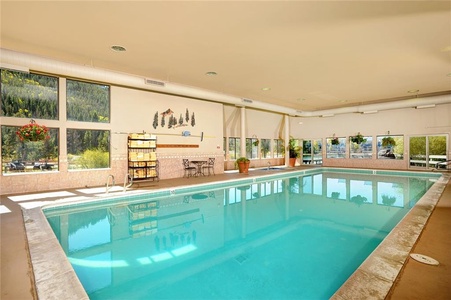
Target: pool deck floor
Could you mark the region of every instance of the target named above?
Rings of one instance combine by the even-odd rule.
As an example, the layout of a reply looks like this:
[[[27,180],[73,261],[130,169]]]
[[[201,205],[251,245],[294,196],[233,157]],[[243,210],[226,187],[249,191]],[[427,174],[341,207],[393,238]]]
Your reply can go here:
[[[439,261],[439,266],[427,265],[408,258],[388,295],[385,299],[433,299],[437,300],[444,299],[451,299],[451,180],[447,185],[417,242],[412,249],[412,253],[419,253],[433,258]],[[0,205],[0,253],[1,257],[0,266],[0,300],[17,300],[38,299],[35,287],[28,249],[24,223],[20,203],[12,201],[7,197],[13,195],[2,195]],[[272,171],[253,170],[248,175],[236,173],[220,174],[213,176],[170,179],[157,182],[151,182],[135,184],[132,188],[157,189],[219,181],[260,176]],[[74,189],[64,191],[78,193]],[[44,201],[51,201],[57,199],[47,198]]]

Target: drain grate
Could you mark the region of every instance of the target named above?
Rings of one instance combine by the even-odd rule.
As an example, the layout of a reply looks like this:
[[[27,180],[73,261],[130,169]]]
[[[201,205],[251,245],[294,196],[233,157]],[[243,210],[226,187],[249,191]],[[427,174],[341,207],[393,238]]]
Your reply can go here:
[[[439,262],[436,260],[428,256],[421,254],[414,253],[410,254],[410,257],[419,262],[430,265],[439,265]]]
[[[246,255],[239,255],[235,257],[235,259],[240,265],[244,263],[248,258]]]

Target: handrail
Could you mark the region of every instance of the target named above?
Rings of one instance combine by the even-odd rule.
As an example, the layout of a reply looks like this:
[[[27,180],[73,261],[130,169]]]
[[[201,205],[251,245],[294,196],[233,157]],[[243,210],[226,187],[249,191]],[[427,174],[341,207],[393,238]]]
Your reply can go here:
[[[110,189],[114,186],[115,182],[114,175],[110,174],[111,175],[108,175],[106,183],[106,193],[108,193]],[[110,188],[109,184],[109,179],[112,178],[112,184]]]
[[[128,172],[125,176],[124,181],[124,185],[123,192],[126,192],[127,188],[131,187],[133,184],[133,178]],[[128,179],[130,179],[129,183],[127,186]]]

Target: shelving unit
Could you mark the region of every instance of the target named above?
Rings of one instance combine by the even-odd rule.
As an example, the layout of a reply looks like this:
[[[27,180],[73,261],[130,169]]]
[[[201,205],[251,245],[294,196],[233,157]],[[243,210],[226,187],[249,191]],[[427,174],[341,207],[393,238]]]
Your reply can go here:
[[[133,133],[128,135],[128,172],[134,181],[151,180],[158,180],[159,176],[158,161],[156,157],[156,141],[157,139],[155,135],[144,133]]]
[[[157,220],[158,208],[159,206],[158,201],[152,201],[136,204],[128,205],[129,219],[129,232],[132,237],[136,238],[148,235],[155,234],[157,231]]]

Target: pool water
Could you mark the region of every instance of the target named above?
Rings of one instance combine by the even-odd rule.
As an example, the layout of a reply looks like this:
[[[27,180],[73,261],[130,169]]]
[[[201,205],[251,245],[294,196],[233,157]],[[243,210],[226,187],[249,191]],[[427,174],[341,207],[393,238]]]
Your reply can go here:
[[[103,200],[90,204],[68,205],[44,209],[45,214],[76,273],[91,299],[328,299],[370,254],[434,182],[435,177],[411,176],[394,176],[315,171],[291,177],[283,175],[250,181],[229,183],[209,189],[172,190],[164,195],[152,194]]]

